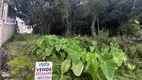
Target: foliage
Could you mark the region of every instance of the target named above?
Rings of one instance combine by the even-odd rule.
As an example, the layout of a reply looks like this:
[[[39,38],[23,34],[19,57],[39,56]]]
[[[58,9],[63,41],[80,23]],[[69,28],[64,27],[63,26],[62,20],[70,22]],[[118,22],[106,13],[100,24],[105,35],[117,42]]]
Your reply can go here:
[[[14,39],[12,40],[17,41],[31,41],[39,38],[41,36],[39,35],[27,34],[20,34],[13,36]]]
[[[72,38],[65,38],[61,36],[51,36],[53,35],[40,37],[39,38],[36,43],[35,39],[37,39],[37,37],[33,38],[37,35],[31,35],[30,39],[26,38],[26,35],[15,35],[15,40],[10,40],[5,46],[8,51],[9,55],[10,62],[9,63],[10,70],[13,78],[17,79],[21,79],[26,77],[24,75],[27,71],[28,73],[27,77],[26,75],[27,80],[29,80],[33,79],[35,61],[52,61],[53,63],[53,79],[58,80],[69,80],[83,80],[102,79],[106,79],[106,74],[109,78],[112,74],[109,73],[114,73],[113,78],[113,79],[118,80],[128,80],[132,79],[133,80],[137,80],[141,79],[141,63],[142,65],[141,56],[141,39],[124,37],[123,38],[119,37],[116,37],[118,38],[113,40],[111,39],[107,40],[109,41],[104,41],[100,39],[98,39],[96,43],[91,37],[83,36],[85,37],[77,36],[76,36]],[[40,43],[40,40],[43,40],[42,45],[46,50],[49,46],[49,51],[51,47],[54,48],[51,53],[47,50],[50,54],[46,56],[41,53],[36,56],[37,55],[35,51],[37,51],[37,42]],[[118,67],[122,62],[118,56],[123,57],[117,53],[121,52],[122,51],[118,49],[119,45],[115,42],[119,42],[120,46],[125,53],[127,53],[127,61],[124,66],[124,64],[121,65],[123,66]],[[31,54],[31,50],[33,51],[34,55],[29,55],[30,52]],[[28,70],[25,70],[25,66],[27,66]],[[79,55],[75,53],[79,53],[81,55]],[[47,57],[43,58],[41,58],[45,56]],[[23,40],[21,39],[19,38],[23,38]],[[43,46],[48,46],[46,47]],[[71,56],[76,56],[74,57]],[[28,62],[28,67],[27,65]],[[16,67],[14,66],[17,65]],[[117,70],[115,69],[118,68]],[[20,71],[22,70],[23,72]]]
[[[137,69],[131,70],[123,66],[116,72],[115,79],[116,80],[141,80],[142,79],[141,75],[142,77],[142,71],[139,69]]]
[[[17,57],[13,59],[13,60],[8,63],[9,67],[10,65],[11,74],[14,79],[22,79],[31,80],[33,78],[34,68],[34,63],[30,61],[30,59],[26,57],[28,56],[23,56],[21,57],[17,58],[19,57]]]
[[[141,78],[141,74],[142,74],[141,70],[142,58],[141,60],[142,56],[142,47],[141,49],[142,45],[142,41],[141,43],[142,38],[140,37],[136,38],[138,37],[132,37],[126,36],[128,37],[122,36],[124,37],[117,37],[117,39],[121,47],[126,54],[127,52],[127,62],[130,63],[126,65],[129,67],[122,66],[117,72],[115,77],[118,77],[115,79],[122,80],[140,80]]]
[[[135,19],[132,19],[127,22],[129,23],[127,23],[123,25],[122,24],[121,30],[122,34],[128,36],[134,36],[138,37],[142,34],[140,34],[141,30],[140,28],[141,28],[140,22],[139,21]]]
[[[95,26],[97,32],[102,29],[108,30],[110,34],[117,33],[119,27],[120,29],[121,27],[120,25],[125,24],[127,24],[123,26],[129,26],[127,27],[123,27],[125,29],[123,30],[128,29],[128,27],[130,27],[135,29],[138,27],[132,27],[138,25],[133,25],[133,23],[129,20],[136,18],[139,20],[141,19],[141,13],[142,7],[141,9],[142,1],[140,0],[94,0],[40,0],[42,1],[36,0],[7,0],[10,6],[11,4],[12,8],[14,8],[16,12],[16,16],[17,16],[23,19],[26,23],[30,25],[34,28],[34,32],[44,34],[50,34],[54,33],[55,34],[59,34],[66,35],[67,30],[68,31],[73,33],[74,34],[79,34],[81,35],[83,33],[88,35],[88,33],[90,33],[91,29],[90,31],[91,24],[93,19],[91,18],[96,18],[97,22],[93,27]]]
[[[125,80],[134,79],[138,80],[141,79],[141,63],[142,65],[141,56],[141,39],[124,37],[122,38],[118,37],[116,41],[115,39],[113,40],[111,39],[103,41],[105,39],[99,38],[96,43],[91,37],[83,36],[85,37],[77,36],[76,36],[72,38],[65,38],[61,36],[60,37],[49,35],[51,36],[46,36],[40,37],[37,35],[15,35],[15,40],[11,40],[6,43],[5,46],[7,48],[9,55],[9,61],[10,59],[9,65],[12,76],[16,79],[20,79],[25,78],[25,74],[27,71],[29,75],[26,76],[27,80],[29,80],[33,79],[34,67],[34,65],[35,61],[49,61],[53,61],[53,79],[57,80],[61,79],[61,80],[65,79],[74,80],[83,80],[102,79],[106,79],[106,74],[108,78],[109,77],[113,74],[107,74],[110,73],[114,73],[113,79],[120,80]],[[127,53],[128,61],[127,59],[127,64],[118,67],[122,62],[118,56],[123,57],[117,53],[122,51],[117,48],[119,47],[117,43],[116,42],[117,42],[121,45],[120,46],[125,53]],[[45,53],[49,55],[36,54],[37,48],[40,49],[46,49],[49,54]],[[33,51],[34,55],[29,55],[30,52],[31,54],[31,50]],[[25,70],[25,66],[27,66],[28,70]],[[40,38],[36,41],[38,42],[34,41],[39,37]],[[40,46],[44,48],[40,48],[37,46]],[[45,59],[42,57],[46,56]],[[79,55],[77,54],[75,53],[79,53]],[[35,60],[35,58],[39,59]],[[21,64],[22,62],[22,66],[20,66]],[[67,53],[70,52],[71,54]],[[102,36],[104,35],[99,35]],[[114,50],[112,49],[115,48]],[[51,53],[50,51],[51,48]],[[38,56],[41,55],[43,56]],[[71,57],[74,56],[76,57]],[[28,62],[28,67],[27,65]],[[16,67],[14,66],[17,65]],[[117,70],[115,69],[118,68]],[[23,72],[20,71],[22,70]]]
[[[59,79],[62,80],[67,79],[67,74],[72,73],[77,77],[81,76],[86,73],[91,75],[93,80],[100,79],[105,79],[112,80],[112,79],[114,76],[115,72],[122,64],[122,63],[126,61],[126,57],[124,52],[120,49],[119,50],[119,45],[114,41],[110,42],[110,44],[109,45],[105,44],[99,47],[97,46],[97,42],[92,40],[91,43],[88,48],[89,48],[87,51],[87,48],[80,46],[81,43],[82,42],[76,39],[58,38],[60,37],[49,35],[51,36],[46,36],[39,39],[37,41],[36,45],[34,45],[33,50],[33,55],[36,55],[34,56],[40,60],[38,61],[48,61],[52,60],[54,64],[53,63],[53,67],[57,64],[55,63],[61,64],[60,70],[58,73],[57,71],[53,69],[53,73],[59,75],[57,76],[61,78]],[[103,75],[106,77],[101,77],[99,76]],[[59,76],[60,74],[61,76]]]
[[[13,79],[17,80],[21,80],[24,79],[29,80],[33,79],[34,73],[33,75],[34,71],[34,67],[36,59],[32,56],[29,53],[31,52],[32,46],[35,42],[34,40],[38,38],[40,36],[38,35],[16,35],[3,46],[7,49],[9,62],[8,63],[9,69],[11,73]]]
[[[109,42],[111,38],[109,37],[109,33],[108,32],[104,32],[103,30],[99,32],[98,39],[97,40],[101,42]]]
[[[29,53],[33,52],[31,56],[37,57],[38,61],[54,61],[53,68],[54,70],[53,75],[53,79],[59,80],[63,80],[67,79],[71,80],[73,77],[73,80],[101,79],[105,80],[106,78],[108,79],[129,80],[134,79],[138,80],[141,79],[142,55],[142,48],[141,50],[142,44],[142,21],[141,23],[142,13],[142,0],[7,0],[12,7],[16,12],[16,16],[22,18],[25,22],[33,27],[36,33],[45,34],[58,34],[67,36],[72,33],[82,35],[90,35],[90,32],[94,33],[98,32],[97,40],[95,41],[91,38],[86,36],[82,37],[80,36],[76,36],[72,38],[66,38],[54,36],[46,36],[39,39],[35,41],[40,36],[24,35],[19,35],[13,38],[12,42],[7,42],[4,46],[8,45],[8,49],[10,54],[9,58],[13,61],[14,59],[14,64],[17,59],[22,59],[18,57],[24,54],[25,60],[30,56],[24,53]],[[117,41],[120,45],[120,49],[115,40],[112,40],[109,35],[115,36],[114,32],[121,36],[117,38]],[[127,55],[128,59],[126,63],[121,66],[124,61],[126,61],[124,51]],[[98,31],[102,29],[109,32],[104,32],[102,31],[100,32]],[[32,48],[30,47],[34,44],[37,44]],[[114,75],[116,71],[116,75]]]

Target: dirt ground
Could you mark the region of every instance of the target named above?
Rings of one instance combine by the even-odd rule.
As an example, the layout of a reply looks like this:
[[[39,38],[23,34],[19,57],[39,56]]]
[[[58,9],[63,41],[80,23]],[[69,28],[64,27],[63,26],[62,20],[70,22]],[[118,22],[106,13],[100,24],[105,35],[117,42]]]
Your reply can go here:
[[[10,76],[8,68],[8,63],[7,65],[8,61],[8,58],[6,50],[4,48],[0,48],[0,80],[7,80],[8,76],[9,78]]]

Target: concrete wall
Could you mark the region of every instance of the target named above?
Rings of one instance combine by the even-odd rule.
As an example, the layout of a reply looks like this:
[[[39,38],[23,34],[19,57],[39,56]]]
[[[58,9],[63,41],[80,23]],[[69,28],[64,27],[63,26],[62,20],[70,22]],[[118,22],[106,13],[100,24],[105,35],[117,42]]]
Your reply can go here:
[[[16,27],[15,24],[16,26],[15,22],[12,21],[12,19],[8,18],[8,4],[5,3],[3,9],[2,8],[3,11],[2,18],[0,18],[0,46],[1,48],[2,44],[12,37],[12,36],[15,32],[16,28],[15,30]],[[14,19],[13,18],[13,20],[14,20]]]
[[[0,46],[1,48],[2,44],[12,37],[12,36],[15,32],[16,29],[14,28],[16,28],[15,25],[16,24],[10,23],[4,23],[0,24]]]

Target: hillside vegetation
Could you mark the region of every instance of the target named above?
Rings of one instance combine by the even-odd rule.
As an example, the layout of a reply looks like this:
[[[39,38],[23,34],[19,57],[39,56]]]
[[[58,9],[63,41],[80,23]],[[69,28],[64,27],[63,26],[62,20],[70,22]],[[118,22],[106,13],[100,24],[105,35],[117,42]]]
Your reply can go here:
[[[132,43],[135,41],[127,41],[127,39],[126,38],[122,39],[120,37],[114,38],[110,38],[102,33],[102,37],[101,35],[97,40],[92,39],[91,37],[83,36],[75,36],[71,38],[67,38],[62,36],[48,35],[44,36],[34,35],[16,35],[9,41],[4,45],[8,52],[10,61],[8,64],[13,78],[17,80],[29,80],[34,79],[34,72],[35,62],[38,61],[52,61],[53,63],[53,80],[106,80],[104,79],[111,80],[140,80],[142,75],[141,68],[141,51],[142,51],[141,47],[142,45],[139,43]]]

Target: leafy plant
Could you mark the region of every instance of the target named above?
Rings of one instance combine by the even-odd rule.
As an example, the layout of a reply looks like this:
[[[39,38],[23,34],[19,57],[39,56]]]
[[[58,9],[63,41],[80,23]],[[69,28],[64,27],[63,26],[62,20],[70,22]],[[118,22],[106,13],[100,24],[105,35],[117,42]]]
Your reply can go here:
[[[141,35],[140,32],[141,31],[140,26],[141,28],[140,22],[136,19],[130,19],[129,21],[121,26],[120,29],[123,35],[128,36],[132,36],[139,37]]]
[[[82,47],[83,42],[76,38],[72,38],[72,39],[58,37],[53,35],[49,35],[41,38],[37,40],[37,44],[33,46],[33,55],[35,55],[40,61],[44,61],[51,60],[56,63],[58,62],[61,66],[60,69],[61,71],[57,73],[58,75],[62,75],[60,76],[60,80],[66,80],[67,78],[66,74],[71,73],[75,73],[73,74],[77,77],[79,77],[86,73],[91,75],[93,80],[100,79],[105,79],[112,80],[112,79],[114,76],[115,72],[122,64],[122,63],[126,61],[126,56],[124,52],[120,49],[118,44],[116,41],[112,41],[109,45],[105,44],[99,47],[98,45],[97,47],[97,42],[92,40],[92,41],[88,42],[91,44],[86,47]],[[98,77],[103,74],[106,77]],[[57,74],[56,73],[57,72],[53,70],[53,73]],[[89,48],[89,51],[88,49]],[[61,57],[63,58],[60,58]]]

